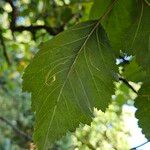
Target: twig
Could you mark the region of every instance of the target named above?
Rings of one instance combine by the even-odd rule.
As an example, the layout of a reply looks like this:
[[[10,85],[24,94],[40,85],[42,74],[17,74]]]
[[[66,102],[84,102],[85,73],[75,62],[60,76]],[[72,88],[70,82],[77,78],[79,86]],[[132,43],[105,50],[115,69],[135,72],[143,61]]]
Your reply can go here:
[[[131,86],[127,80],[122,77],[119,77],[120,82],[121,81],[131,89],[134,93],[138,94],[138,92]]]
[[[145,142],[135,147],[130,149],[131,150],[135,150],[140,147],[141,147],[150,142],[150,141],[146,141],[148,142]]]
[[[6,119],[4,117],[0,116],[0,120],[4,122],[11,127],[12,127],[12,128],[19,136],[24,138],[25,139],[29,141],[32,141],[32,137],[31,137],[16,127],[12,124]]]
[[[17,9],[13,2],[13,0],[4,0],[9,3],[12,9],[12,11],[10,15],[11,15],[10,29],[12,30],[15,26],[16,25],[17,13]]]
[[[144,0],[147,5],[150,6],[150,3],[146,0]]]
[[[1,32],[1,29],[0,31],[0,42],[2,46],[3,52],[3,54],[8,65],[10,66],[11,65],[11,61],[8,55],[4,41],[3,36]]]

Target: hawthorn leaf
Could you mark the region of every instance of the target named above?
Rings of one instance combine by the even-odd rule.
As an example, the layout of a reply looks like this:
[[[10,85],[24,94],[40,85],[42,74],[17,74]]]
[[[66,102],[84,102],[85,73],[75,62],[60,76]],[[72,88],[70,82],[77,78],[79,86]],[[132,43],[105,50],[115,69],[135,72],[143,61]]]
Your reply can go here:
[[[114,92],[114,72],[117,72],[114,55],[110,45],[106,34],[104,30],[98,21],[90,21],[83,23],[79,24],[63,32],[55,37],[51,40],[41,45],[40,50],[36,55],[28,67],[27,67],[23,76],[23,90],[27,91],[32,93],[32,108],[36,114],[36,118],[34,136],[34,140],[37,145],[39,150],[45,150],[49,148],[54,141],[58,139],[62,136],[68,131],[75,131],[79,124],[82,123],[89,124],[93,116],[92,112],[94,107],[98,108],[104,111],[107,107],[110,101],[111,96]]]
[[[138,118],[138,123],[139,125],[142,129],[143,135],[144,133],[146,137],[149,141],[150,139],[150,81],[148,78],[147,82],[144,82],[139,92],[137,99],[135,99],[135,107],[137,108],[136,115],[135,113],[137,120]]]

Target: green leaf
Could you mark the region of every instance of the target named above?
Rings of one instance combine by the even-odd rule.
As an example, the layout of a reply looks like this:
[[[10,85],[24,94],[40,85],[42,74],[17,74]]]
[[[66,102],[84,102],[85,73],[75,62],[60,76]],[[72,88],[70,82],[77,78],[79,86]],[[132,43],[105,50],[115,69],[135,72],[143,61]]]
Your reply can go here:
[[[145,71],[150,75],[149,72],[150,74],[150,5],[149,5],[143,1],[141,1],[139,10],[140,14],[137,20],[130,30],[129,31],[125,39],[126,43],[125,44],[127,47],[128,52],[132,54],[132,55],[136,55],[136,59],[139,65],[142,66]]]
[[[117,53],[119,54],[119,50],[124,50],[125,45],[124,44],[124,38],[126,33],[133,24],[135,21],[136,15],[138,11],[137,2],[136,0],[113,0],[116,1],[116,2],[113,8],[107,17],[103,20],[102,24],[104,27],[106,31],[111,42],[112,46],[116,52]],[[95,0],[95,2],[91,10],[90,19],[97,19],[101,17],[102,17],[103,13],[107,10],[112,2],[112,0]]]
[[[137,21],[133,26],[128,34],[127,38],[125,39],[128,39],[127,44],[133,54],[136,55],[136,59],[137,61],[145,72],[147,74],[145,75],[146,79],[144,81],[142,86],[138,94],[138,98],[135,101],[135,105],[137,108],[136,116],[139,120],[139,125],[142,129],[143,132],[148,139],[150,139],[150,124],[149,126],[150,118],[150,111],[149,113],[150,107],[150,63],[150,5],[143,0],[142,2],[141,0],[141,6],[139,10],[140,14],[139,19],[137,19]]]
[[[142,87],[139,92],[138,97],[135,101],[135,107],[137,108],[136,115],[137,119],[139,119],[138,123],[139,125],[142,129],[142,131],[145,135],[148,140],[150,140],[150,80],[146,82],[142,85]]]
[[[32,93],[32,107],[36,114],[36,122],[35,127],[34,138],[35,142],[40,150],[44,150],[48,148],[55,140],[59,138],[67,132],[67,130],[74,131],[78,126],[80,122],[88,124],[91,122],[93,107],[97,107],[104,111],[107,107],[110,101],[111,96],[114,92],[113,75],[116,70],[115,59],[107,37],[105,32],[101,25],[96,21],[92,21],[79,24],[55,37],[51,40],[41,45],[40,50],[27,68],[23,76],[23,90],[28,91]]]
[[[101,18],[103,15],[105,11],[106,13],[106,11],[112,2],[111,0],[106,0],[108,1],[104,0],[95,0],[93,5],[91,9],[90,16],[89,18],[93,20],[95,20]]]
[[[125,76],[123,77],[129,81],[136,82],[142,81],[140,82],[144,81],[146,74],[145,70],[144,72],[142,68],[142,67],[138,65],[135,59],[135,57],[130,63],[125,66],[124,67],[122,75]]]
[[[149,1],[141,0],[136,1],[134,0],[118,0],[115,4],[112,10],[109,14],[108,17],[105,18],[102,23],[104,27],[108,34],[108,36],[111,42],[112,46],[117,52],[119,55],[119,50],[123,50],[122,51],[132,55],[136,55],[137,63],[150,73],[150,52],[149,54],[150,48],[150,3],[147,2]],[[94,19],[101,17],[103,13],[106,9],[108,9],[109,5],[111,2],[111,0],[107,1],[103,0],[96,0],[91,11],[91,18]]]

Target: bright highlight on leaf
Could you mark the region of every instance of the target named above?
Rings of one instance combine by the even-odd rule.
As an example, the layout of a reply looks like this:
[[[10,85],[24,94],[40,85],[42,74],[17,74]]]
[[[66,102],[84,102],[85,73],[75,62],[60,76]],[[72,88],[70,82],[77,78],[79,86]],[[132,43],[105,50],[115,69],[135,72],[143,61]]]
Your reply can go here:
[[[98,21],[91,21],[89,22],[81,23],[55,37],[51,40],[41,45],[40,51],[38,52],[33,60],[26,70],[23,77],[23,87],[24,91],[28,91],[32,93],[32,107],[36,114],[36,122],[35,126],[34,139],[39,149],[44,150],[48,148],[52,143],[63,135],[68,131],[74,131],[78,127],[79,123],[83,123],[90,124],[92,117],[92,112],[94,107],[98,108],[104,111],[107,107],[111,98],[111,96],[114,92],[114,87],[113,83],[114,79],[114,73],[116,70],[115,59],[106,34],[104,30]]]

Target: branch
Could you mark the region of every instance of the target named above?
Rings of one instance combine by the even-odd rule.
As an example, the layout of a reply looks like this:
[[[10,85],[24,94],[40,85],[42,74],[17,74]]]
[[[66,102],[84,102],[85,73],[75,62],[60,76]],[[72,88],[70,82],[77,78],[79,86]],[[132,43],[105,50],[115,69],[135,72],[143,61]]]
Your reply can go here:
[[[13,0],[4,0],[9,3],[12,9],[11,16],[10,28],[11,30],[15,27],[16,23],[17,15],[17,9],[13,2]]]
[[[144,0],[147,5],[150,6],[150,3],[146,0]]]
[[[122,77],[119,77],[120,82],[121,81],[131,89],[134,93],[138,94],[138,92],[131,86],[127,80]]]
[[[131,148],[131,150],[135,150],[140,147],[141,147],[150,142],[150,141],[146,141],[148,142],[145,142],[133,148]]]
[[[32,25],[28,26],[13,26],[15,27],[11,28],[12,32],[15,32],[16,30],[16,32],[29,31],[32,33],[36,33],[34,32],[40,29],[44,29],[51,35],[55,35],[61,32],[62,30],[63,32],[63,26],[58,28],[54,28],[44,25]]]
[[[11,65],[11,61],[8,55],[4,41],[3,35],[2,34],[0,30],[0,42],[2,46],[3,52],[3,54],[8,65],[9,67]]]
[[[44,29],[51,35],[55,35],[59,33],[64,30],[64,26],[61,26],[57,28],[50,27],[45,25],[38,25],[22,26],[17,26],[16,23],[17,18],[18,14],[17,7],[14,5],[13,0],[5,0],[5,2],[8,2],[12,8],[11,17],[10,26],[10,30],[11,28],[12,33],[15,32],[30,31],[32,33],[36,33],[34,32],[40,29]]]
[[[0,116],[0,120],[4,122],[12,128],[16,133],[17,134],[21,137],[22,137],[27,140],[30,141],[32,141],[32,137],[31,137],[16,127],[12,124],[6,119],[4,117]]]

